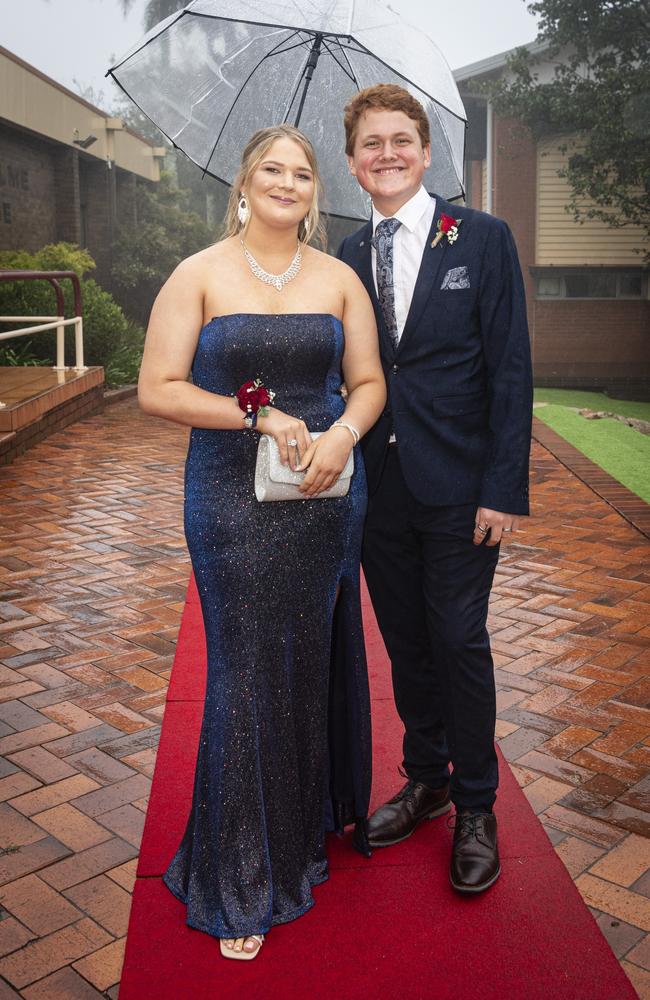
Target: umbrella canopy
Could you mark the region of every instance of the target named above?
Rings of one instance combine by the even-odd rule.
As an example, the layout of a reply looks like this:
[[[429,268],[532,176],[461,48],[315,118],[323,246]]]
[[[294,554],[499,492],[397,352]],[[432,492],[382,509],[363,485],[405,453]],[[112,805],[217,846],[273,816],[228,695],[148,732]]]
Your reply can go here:
[[[242,148],[255,130],[282,122],[298,124],[315,146],[326,192],[325,210],[335,215],[364,220],[368,215],[368,199],[348,173],[344,157],[343,107],[358,90],[379,83],[399,83],[423,104],[431,122],[431,165],[423,178],[426,188],[450,200],[463,196],[463,164],[466,116],[453,76],[437,46],[422,30],[404,22],[398,14],[376,0],[195,0],[159,24],[107,72],[166,136],[201,168],[218,179],[232,184],[237,172]]]

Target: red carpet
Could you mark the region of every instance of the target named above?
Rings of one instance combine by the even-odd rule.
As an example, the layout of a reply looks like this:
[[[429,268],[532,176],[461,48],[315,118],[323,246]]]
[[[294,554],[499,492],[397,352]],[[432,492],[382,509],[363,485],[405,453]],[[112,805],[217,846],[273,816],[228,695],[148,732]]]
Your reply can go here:
[[[181,626],[134,893],[119,1000],[408,1000],[629,1000],[636,996],[504,761],[497,807],[501,833],[502,877],[485,895],[468,899],[453,892],[446,876],[452,835],[443,818],[426,823],[404,844],[376,853],[367,862],[352,850],[348,839],[330,838],[330,881],[315,889],[316,906],[299,920],[273,929],[258,959],[248,964],[221,959],[216,940],[185,925],[185,908],[168,891],[160,879],[180,839],[188,812],[205,680],[205,651],[198,594],[192,581]],[[401,728],[392,702],[387,658],[367,601],[365,612],[373,700],[374,766],[373,806],[399,787]]]

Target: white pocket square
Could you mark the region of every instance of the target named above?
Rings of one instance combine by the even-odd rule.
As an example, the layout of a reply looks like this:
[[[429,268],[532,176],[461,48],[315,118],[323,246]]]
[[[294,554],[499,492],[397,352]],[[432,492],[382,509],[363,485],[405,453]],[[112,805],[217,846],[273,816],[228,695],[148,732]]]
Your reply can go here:
[[[467,266],[462,266],[449,269],[445,275],[441,286],[441,290],[448,290],[467,289],[471,288],[470,283],[469,274]]]

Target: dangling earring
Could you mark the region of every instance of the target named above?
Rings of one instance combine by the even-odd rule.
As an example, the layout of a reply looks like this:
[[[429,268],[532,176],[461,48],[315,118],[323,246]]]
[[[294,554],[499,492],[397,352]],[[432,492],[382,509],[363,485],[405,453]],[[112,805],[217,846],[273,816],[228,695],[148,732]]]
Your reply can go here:
[[[303,241],[307,242],[309,236],[310,228],[310,224],[309,217],[307,216],[302,220],[303,228]]]
[[[237,213],[238,219],[242,227],[245,226],[249,218],[250,212],[248,203],[244,194],[242,193],[238,204]]]

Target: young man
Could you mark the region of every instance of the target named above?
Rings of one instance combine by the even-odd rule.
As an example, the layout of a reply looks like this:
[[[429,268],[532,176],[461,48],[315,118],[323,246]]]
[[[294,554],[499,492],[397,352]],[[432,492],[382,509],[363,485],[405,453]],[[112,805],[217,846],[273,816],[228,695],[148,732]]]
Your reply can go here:
[[[374,303],[389,397],[385,411],[363,441],[370,496],[363,554],[364,571],[379,624],[391,660],[395,701],[405,728],[403,750],[406,785],[368,820],[371,847],[390,846],[408,837],[423,819],[441,815],[455,803],[456,819],[450,876],[453,887],[468,894],[486,890],[500,873],[494,805],[499,770],[494,746],[495,694],[492,660],[486,626],[488,601],[501,541],[517,528],[518,516],[528,514],[528,467],[532,405],[530,353],[522,278],[512,235],[503,220],[429,196],[421,181],[430,160],[430,130],[424,109],[406,90],[394,85],[379,85],[359,92],[345,109],[346,151],[350,170],[372,199],[372,221],[342,243],[338,255],[358,272]]]

